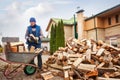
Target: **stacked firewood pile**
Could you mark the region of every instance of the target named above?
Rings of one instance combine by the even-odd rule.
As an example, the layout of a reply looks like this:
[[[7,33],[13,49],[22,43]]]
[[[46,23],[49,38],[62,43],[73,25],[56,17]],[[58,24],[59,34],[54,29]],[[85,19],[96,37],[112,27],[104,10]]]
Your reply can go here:
[[[114,80],[112,79],[119,80],[120,78],[120,49],[107,44],[100,40],[96,42],[97,41],[91,40],[85,40],[87,39],[79,40],[71,38],[66,42],[66,47],[59,47],[58,51],[57,51],[50,57],[48,59],[45,64],[50,67],[52,67],[59,70],[63,70],[61,71],[65,74],[61,74],[64,78],[66,80],[80,79],[81,80],[90,80],[88,79],[97,80],[95,79],[102,80],[106,80],[108,78],[110,80]]]

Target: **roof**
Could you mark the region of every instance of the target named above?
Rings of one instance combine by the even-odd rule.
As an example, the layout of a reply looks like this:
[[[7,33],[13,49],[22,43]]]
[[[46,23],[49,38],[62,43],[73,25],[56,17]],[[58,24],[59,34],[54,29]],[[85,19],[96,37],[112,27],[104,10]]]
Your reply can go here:
[[[74,23],[74,17],[70,18],[69,20],[58,18],[53,18],[51,19],[57,23],[62,20],[63,20],[63,24],[66,25],[73,25]]]
[[[98,16],[102,15],[109,12],[114,9],[120,8],[120,4],[119,4],[115,6],[106,10],[99,13],[93,16],[86,18],[85,21],[95,17]]]
[[[19,42],[19,37],[2,37],[2,42]]]
[[[44,42],[49,42],[51,40],[48,38],[42,38],[41,41]]]
[[[70,26],[74,24],[74,17],[73,17],[69,19],[68,20],[60,18],[51,18],[48,25],[46,29],[47,32],[48,30],[50,26],[49,26],[53,20],[56,24],[57,23],[62,20],[63,20],[63,24],[66,25],[70,25]],[[77,19],[76,20],[77,22]]]

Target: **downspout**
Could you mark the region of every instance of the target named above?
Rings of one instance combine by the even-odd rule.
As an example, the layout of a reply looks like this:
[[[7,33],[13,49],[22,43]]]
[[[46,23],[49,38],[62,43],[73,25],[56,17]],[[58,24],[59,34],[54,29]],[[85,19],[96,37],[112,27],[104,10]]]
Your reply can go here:
[[[75,13],[74,15],[74,36],[77,40],[78,38],[76,27],[76,22]]]

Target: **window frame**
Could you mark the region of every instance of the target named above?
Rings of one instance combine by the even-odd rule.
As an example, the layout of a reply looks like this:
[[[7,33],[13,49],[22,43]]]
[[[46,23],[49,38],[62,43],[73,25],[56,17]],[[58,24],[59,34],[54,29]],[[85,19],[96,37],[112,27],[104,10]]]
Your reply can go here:
[[[111,17],[108,17],[108,25],[111,25],[112,24],[111,19]]]
[[[110,42],[110,46],[111,45],[115,47],[119,47],[118,46],[117,42],[118,43],[117,39],[119,38],[115,37],[111,37],[113,38],[109,38]],[[116,45],[112,44],[112,42],[113,42],[116,41]]]
[[[119,15],[117,15],[119,14],[115,15],[115,22],[118,23],[119,23]]]

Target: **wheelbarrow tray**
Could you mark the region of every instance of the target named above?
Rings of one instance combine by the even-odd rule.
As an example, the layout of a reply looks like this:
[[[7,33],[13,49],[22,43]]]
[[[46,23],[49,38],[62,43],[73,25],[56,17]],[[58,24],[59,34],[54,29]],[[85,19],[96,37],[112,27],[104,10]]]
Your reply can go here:
[[[23,63],[27,64],[31,62],[34,58],[35,57],[39,54],[37,53],[32,53],[22,52],[23,53],[18,52],[20,53],[16,52],[18,53],[13,52],[10,52],[6,53],[6,60],[13,62],[22,63]]]

